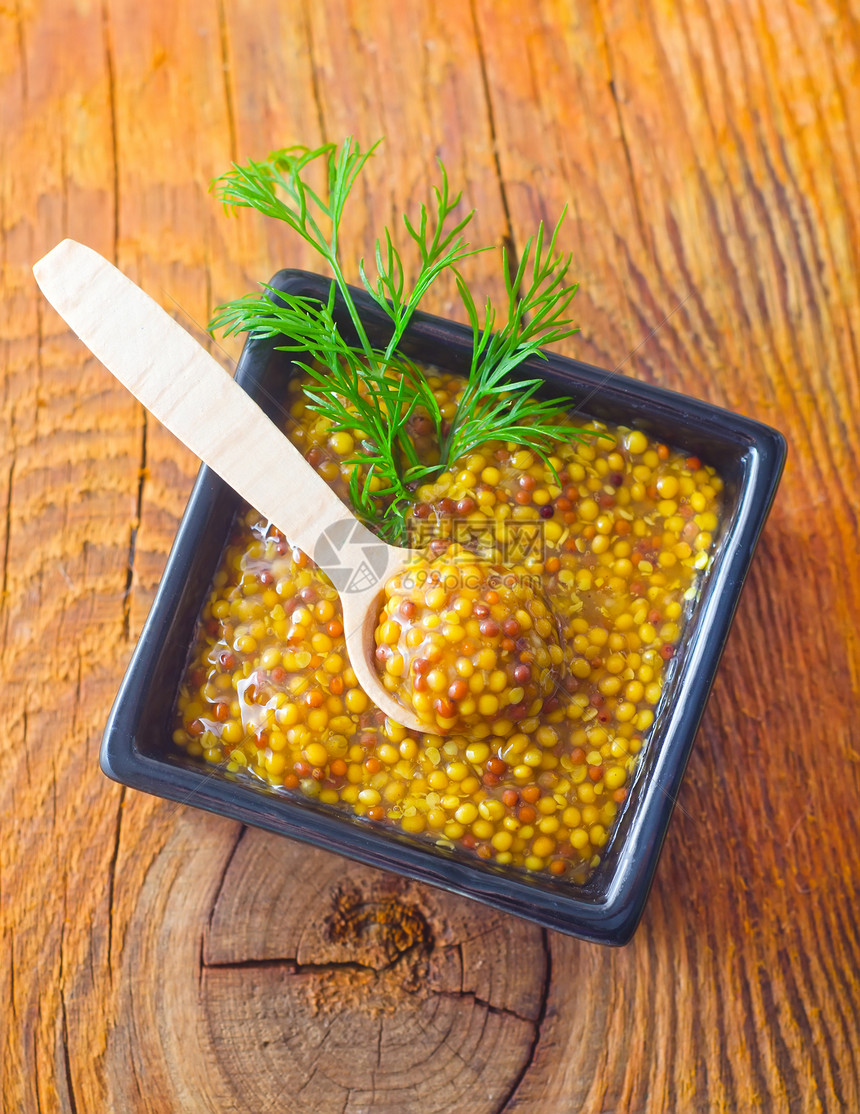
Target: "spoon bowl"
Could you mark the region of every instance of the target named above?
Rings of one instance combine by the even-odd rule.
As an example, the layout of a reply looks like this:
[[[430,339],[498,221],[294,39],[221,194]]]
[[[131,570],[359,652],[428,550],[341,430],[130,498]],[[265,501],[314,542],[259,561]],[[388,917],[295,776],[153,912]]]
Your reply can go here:
[[[374,634],[380,613],[382,588],[386,580],[418,556],[415,550],[387,545],[366,528],[263,411],[198,342],[141,289],[96,251],[66,238],[32,267],[42,293],[92,353],[167,429],[282,532],[326,573],[340,596],[347,655],[358,682],[371,700],[392,720],[420,733],[428,729],[384,688],[376,672]]]

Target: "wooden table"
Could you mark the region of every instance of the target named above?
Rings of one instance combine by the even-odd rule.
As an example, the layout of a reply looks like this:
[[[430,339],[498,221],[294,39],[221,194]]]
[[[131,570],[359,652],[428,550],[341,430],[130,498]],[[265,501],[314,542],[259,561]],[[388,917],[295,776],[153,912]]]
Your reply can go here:
[[[392,1112],[856,1111],[860,1109],[858,547],[860,26],[845,4],[687,0],[674,4],[329,0],[188,0],[184,3],[77,0],[17,0],[0,8],[0,277],[2,647],[4,728],[0,878],[0,1068],[5,1111]],[[314,266],[303,245],[252,215],[226,218],[207,186],[232,160],[349,134],[388,137],[353,205],[346,257],[369,251],[381,225],[420,203],[439,155],[478,212],[474,238],[519,252],[538,220],[570,207],[565,237],[583,287],[576,302],[583,333],[565,351],[760,418],[788,435],[790,458],[690,765],[645,918],[632,944],[618,952],[581,943],[457,899],[107,782],[96,762],[104,719],[148,609],[197,466],[84,351],[37,293],[30,265],[67,234],[97,247],[201,335],[213,306],[285,266]],[[498,296],[502,281],[497,256],[472,260],[475,283]],[[350,927],[337,941],[323,930],[336,914]],[[450,288],[428,308],[457,314]],[[366,929],[386,914],[398,929],[382,936]]]

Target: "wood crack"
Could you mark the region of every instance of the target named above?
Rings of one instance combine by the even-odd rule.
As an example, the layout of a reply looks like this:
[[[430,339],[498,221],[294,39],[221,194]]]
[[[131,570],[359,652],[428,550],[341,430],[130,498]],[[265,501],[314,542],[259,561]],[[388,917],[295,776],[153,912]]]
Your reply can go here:
[[[120,196],[119,185],[118,146],[116,78],[111,39],[111,30],[108,0],[103,0],[102,9],[102,27],[105,64],[108,83],[108,116],[112,162],[112,187],[114,206],[112,236],[112,260],[116,265],[118,261]],[[64,183],[66,179],[65,173],[63,177]]]
[[[6,487],[6,499],[5,532],[2,573],[2,597],[4,610],[7,606],[8,596],[8,576],[10,544],[12,529],[12,495],[16,462],[14,454],[9,468]],[[14,429],[14,413],[12,424]]]
[[[498,184],[505,224],[502,241],[506,254],[508,278],[511,283],[515,279],[520,261],[513,233],[513,226],[508,196],[502,171],[491,91],[481,33],[474,0],[470,0],[470,11],[474,28],[481,80],[485,103],[495,172]]]
[[[235,114],[231,85],[231,70],[229,50],[229,37],[223,0],[218,0],[217,13],[224,92],[228,127],[230,158],[232,163],[236,163],[238,159],[237,148],[237,138]]]
[[[22,709],[22,751],[26,756],[28,743],[29,725],[29,713],[26,703]],[[28,788],[32,788],[31,766],[31,762],[26,761],[25,766]]]
[[[135,518],[131,526],[127,562],[127,570],[123,598],[123,638],[128,643],[131,638],[131,610],[133,591],[134,571],[137,541],[142,520],[144,495],[147,472],[148,432],[148,414],[145,408],[141,408],[142,417],[141,438],[141,446],[136,499]]]
[[[312,26],[312,22],[308,10],[308,5],[305,1],[302,6],[303,28],[306,37],[311,83],[311,93],[316,112],[320,138],[322,142],[326,142],[326,131],[324,111],[316,64]]]
[[[33,433],[37,441],[40,435],[40,420],[42,408],[44,404],[42,397],[42,388],[45,376],[45,372],[43,356],[44,342],[44,311],[45,303],[43,298],[37,295],[35,303],[37,342],[35,357],[36,376],[33,393]],[[67,224],[64,218],[63,228],[67,228]]]
[[[56,833],[57,827],[57,800],[58,780],[56,758],[56,754],[52,752],[51,757],[51,761],[52,777],[51,781],[52,801],[52,827]]]
[[[235,838],[233,846],[224,863],[217,885],[207,925],[207,930],[211,930],[212,922],[224,885],[228,871],[231,865],[240,844],[247,830],[246,826],[241,824]]]
[[[198,988],[202,982],[204,968],[210,966],[205,959],[207,941],[211,931],[213,919],[221,896],[228,871],[238,849],[240,843],[247,829],[245,825],[240,825],[232,848],[225,861],[218,881],[206,926],[201,933],[200,942]]]
[[[426,946],[423,941],[419,941],[404,950],[387,963],[380,965],[366,963],[356,960],[341,960],[318,963],[308,962],[299,962],[297,958],[280,957],[276,958],[215,961],[207,961],[201,957],[202,968],[209,969],[281,970],[291,974],[324,974],[343,971],[353,971],[364,975],[370,973],[377,976],[389,971],[401,964],[416,951],[425,950]]]
[[[129,1059],[129,1064],[131,1068],[131,1073],[138,1099],[140,1099],[142,1103],[144,1102],[146,1093],[141,1085],[140,1079],[138,1073],[134,1054],[133,1052]]]
[[[110,152],[113,165],[113,180],[111,180],[114,196],[113,262],[117,264],[119,249],[119,142],[117,134],[117,101],[116,74],[114,66],[114,49],[110,41],[110,19],[107,0],[102,0],[101,9],[101,30],[105,53],[105,68],[107,72],[108,88],[108,125],[110,133]],[[67,175],[63,175],[64,183]]]
[[[16,429],[16,410],[13,403],[10,410],[8,438],[10,443],[11,457],[7,479],[6,492],[5,534],[3,552],[2,575],[2,595],[0,595],[0,608],[3,614],[3,640],[4,650],[8,642],[10,616],[8,586],[9,566],[13,520],[12,511],[14,482],[17,459]],[[41,360],[42,339],[40,318],[37,313],[37,363]],[[8,392],[8,377],[4,377],[4,386]],[[6,260],[4,251],[4,270]]]
[[[24,23],[20,0],[16,0],[15,9],[15,20],[16,42],[20,63],[21,86],[22,98],[26,103],[29,93],[29,81]]]
[[[522,1066],[517,1074],[498,1108],[498,1114],[502,1114],[509,1108],[529,1070],[533,1067],[547,1011],[550,987],[552,982],[552,957],[549,941],[548,930],[541,928],[541,937],[545,960],[544,978],[541,990],[538,1017],[531,1023],[534,1027],[534,1034],[530,1047],[523,1059]]]
[[[498,1006],[481,997],[474,991],[462,989],[460,990],[432,990],[435,997],[443,998],[468,999],[484,1009],[491,1014],[513,1018],[532,1027],[538,1026],[540,1016],[531,1018],[524,1015],[509,1007]]]
[[[58,981],[59,985],[62,1023],[62,1036],[64,1068],[70,1114],[77,1114],[78,1108],[72,1076],[68,1018],[65,987],[64,947],[65,941],[65,930],[64,925],[61,929],[59,961],[60,965]]]
[[[9,997],[12,1017],[13,1021],[17,1022],[16,992],[15,973],[14,950],[14,932],[10,927],[4,935],[4,939],[8,939],[9,971],[9,982],[10,992]]]
[[[43,1109],[39,1084],[40,1073],[38,1069],[38,1027],[34,1026],[32,1033],[33,1078],[34,1082],[37,1114],[41,1114]]]
[[[122,816],[126,791],[126,786],[121,786],[119,795],[116,819],[114,843],[108,873],[108,916],[107,953],[108,967],[111,980],[113,977],[112,948],[115,880],[121,834]]]
[[[77,665],[74,700],[72,716],[71,731],[72,736],[74,737],[78,723],[78,716],[80,708],[82,685],[82,679],[83,663],[81,654],[79,650],[77,657]]]

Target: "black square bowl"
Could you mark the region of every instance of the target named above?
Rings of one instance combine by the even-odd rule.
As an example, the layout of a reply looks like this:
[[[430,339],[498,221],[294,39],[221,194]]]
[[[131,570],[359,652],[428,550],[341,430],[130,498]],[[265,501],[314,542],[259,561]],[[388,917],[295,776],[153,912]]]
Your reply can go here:
[[[241,500],[206,466],[201,468],[150,613],[112,709],[99,756],[104,773],[126,785],[314,844],[379,868],[396,871],[590,941],[619,945],[629,941],[642,914],[680,784],[755,548],[778,484],[786,453],[785,440],[776,430],[711,405],[550,353],[547,361],[533,360],[527,367],[553,388],[574,399],[581,414],[616,424],[631,425],[714,466],[725,481],[723,515],[715,556],[686,625],[631,786],[597,870],[581,885],[501,867],[426,843],[295,794],[258,785],[184,756],[172,743],[175,700],[198,618]],[[405,354],[456,373],[468,371],[472,339],[468,328],[428,315],[417,315],[401,346]],[[235,377],[274,420],[293,362],[269,340],[248,341]],[[276,289],[325,300],[330,280],[306,272],[284,270],[271,281]],[[355,292],[371,340],[382,345],[387,337],[387,319],[365,294]]]

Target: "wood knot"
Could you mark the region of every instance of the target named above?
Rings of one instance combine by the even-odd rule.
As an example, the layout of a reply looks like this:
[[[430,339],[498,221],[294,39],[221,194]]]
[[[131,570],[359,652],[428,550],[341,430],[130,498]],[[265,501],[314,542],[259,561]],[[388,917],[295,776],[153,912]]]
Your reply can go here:
[[[177,974],[159,1007],[178,1033],[198,1021],[193,1006],[199,1001],[201,1039],[206,1039],[207,1070],[219,1071],[218,1085],[232,1110],[271,1111],[278,1103],[296,1114],[368,1110],[419,1114],[428,1109],[487,1114],[503,1109],[524,1074],[534,1050],[545,1005],[547,961],[540,929],[467,900],[265,833],[248,830],[235,851],[210,918],[199,979],[188,979],[188,948],[178,951]],[[177,940],[187,942],[184,900],[200,888],[191,848],[198,848],[199,838],[189,831],[180,861],[186,865],[181,900],[174,896]],[[188,1000],[177,998],[172,986],[184,976]],[[176,1077],[182,1079],[183,1066],[177,1060]]]
[[[390,967],[408,952],[416,957],[427,954],[433,948],[433,934],[427,919],[415,905],[404,901],[396,894],[373,897],[364,895],[359,889],[345,886],[335,891],[332,901],[333,910],[325,921],[325,935],[330,942],[348,949],[353,960],[373,969],[380,970]]]

